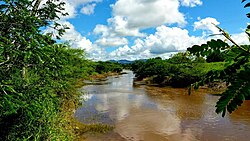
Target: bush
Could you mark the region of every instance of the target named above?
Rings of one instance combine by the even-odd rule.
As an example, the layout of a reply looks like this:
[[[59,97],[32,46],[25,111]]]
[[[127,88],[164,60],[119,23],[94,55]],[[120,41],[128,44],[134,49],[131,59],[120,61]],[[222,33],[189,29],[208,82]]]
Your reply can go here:
[[[200,63],[204,61],[204,59],[203,58],[195,59],[192,61],[182,53],[178,54],[167,60],[163,60],[158,58],[149,59],[146,61],[136,61],[131,65],[134,72],[136,74],[137,80],[141,80],[148,77],[153,77],[153,83],[161,84],[165,83],[166,85],[170,85],[174,87],[186,87],[197,81],[201,80],[203,76],[207,73],[212,70],[220,70],[224,68],[225,63],[221,62],[211,63]],[[177,64],[172,62],[178,58],[182,58],[182,60],[179,60]]]
[[[95,71],[100,74],[105,73],[111,72],[115,72],[117,73],[121,72],[123,68],[121,64],[114,62],[108,62],[110,61],[104,62],[100,61],[96,63],[96,66]]]
[[[64,3],[56,3],[49,1],[39,8],[40,1],[23,0],[18,2],[13,0],[3,0],[0,4],[0,36],[0,73],[1,77],[0,82],[0,140],[68,140],[73,138],[70,133],[71,131],[66,129],[67,122],[60,116],[61,112],[60,107],[64,99],[73,99],[77,98],[74,86],[74,82],[78,79],[84,77],[92,73],[93,68],[87,69],[89,63],[84,58],[84,51],[76,49],[72,49],[68,46],[63,44],[56,44],[50,34],[43,35],[40,30],[45,27],[50,26],[55,28],[58,32],[57,39],[65,30],[62,26],[54,21],[58,19],[57,13],[66,14],[61,12],[63,8]]]

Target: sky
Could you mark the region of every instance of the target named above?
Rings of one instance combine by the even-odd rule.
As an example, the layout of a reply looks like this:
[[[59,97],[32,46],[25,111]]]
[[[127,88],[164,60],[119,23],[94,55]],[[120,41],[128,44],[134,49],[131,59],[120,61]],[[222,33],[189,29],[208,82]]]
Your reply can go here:
[[[62,42],[69,42],[73,48],[80,48],[85,50],[88,59],[99,61],[114,60],[119,60],[123,59],[130,60],[144,59],[156,57],[161,57],[165,59],[178,52],[182,52],[193,45],[199,45],[213,38],[218,38],[225,39],[221,36],[208,36],[220,33],[212,23],[216,24],[230,33],[232,38],[239,44],[249,44],[248,39],[244,32],[249,20],[245,15],[250,9],[244,9],[244,4],[241,3],[241,0],[61,0],[66,3],[65,10],[69,15],[61,18],[59,22],[66,25],[70,28],[66,32],[62,37]]]

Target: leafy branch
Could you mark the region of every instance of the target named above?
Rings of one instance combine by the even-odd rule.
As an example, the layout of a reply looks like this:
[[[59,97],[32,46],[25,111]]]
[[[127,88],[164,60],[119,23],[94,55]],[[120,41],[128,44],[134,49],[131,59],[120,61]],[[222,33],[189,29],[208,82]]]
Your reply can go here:
[[[219,30],[226,39],[227,39],[237,47],[249,53],[250,53],[249,50],[247,50],[239,45],[231,38],[230,34],[218,26],[213,23],[212,23],[215,27],[219,29]]]
[[[206,57],[210,55],[214,52],[220,53],[224,53],[226,57],[225,62],[226,60],[227,64],[223,70],[211,71],[206,74],[201,81],[195,83],[190,86],[189,90],[189,94],[192,87],[198,89],[201,85],[219,80],[226,82],[228,85],[227,91],[223,92],[221,96],[216,104],[216,113],[222,113],[223,118],[228,110],[229,113],[231,113],[239,107],[246,99],[250,98],[250,81],[247,76],[249,75],[250,71],[250,45],[238,45],[231,37],[228,32],[227,32],[218,26],[214,24],[215,27],[218,28],[222,35],[234,45],[230,46],[221,40],[213,40],[209,41],[205,44],[201,45],[202,46],[195,45],[187,50],[192,54],[198,56]],[[248,24],[246,31],[245,31],[250,39],[250,27]],[[250,1],[243,7],[245,8],[250,7]],[[248,13],[246,17],[250,18],[250,13]],[[243,3],[247,0],[242,0]]]

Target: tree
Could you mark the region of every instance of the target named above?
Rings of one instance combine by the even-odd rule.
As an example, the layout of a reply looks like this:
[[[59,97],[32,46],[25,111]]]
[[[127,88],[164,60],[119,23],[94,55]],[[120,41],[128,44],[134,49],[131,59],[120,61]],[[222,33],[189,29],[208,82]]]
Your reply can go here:
[[[167,60],[169,63],[176,64],[187,63],[191,63],[191,59],[189,58],[188,58],[187,54],[180,52],[176,54],[175,54],[170,58]]]
[[[66,77],[78,76],[79,70],[82,66],[76,63],[84,63],[83,56],[83,51],[73,50],[64,45],[57,45],[53,39],[51,34],[43,34],[41,30],[48,27],[53,28],[58,32],[57,38],[59,38],[67,28],[54,21],[59,20],[59,15],[67,15],[62,12],[64,3],[57,0],[47,0],[45,4],[40,6],[42,0],[1,0],[0,5],[0,90],[0,140],[60,140],[62,136],[59,132],[63,132],[55,126],[56,122],[63,124],[57,121],[59,108],[62,98],[71,96],[66,93],[66,89],[70,89],[69,82]],[[78,67],[72,66],[72,64],[78,65]],[[56,136],[54,139],[52,133]]]
[[[227,63],[226,67],[222,70],[210,71],[204,76],[202,80],[192,85],[196,90],[201,85],[211,82],[215,81],[217,78],[228,83],[229,85],[227,89],[221,96],[219,100],[216,104],[216,113],[222,113],[223,118],[228,110],[229,113],[231,113],[239,107],[244,101],[246,99],[250,96],[250,80],[247,76],[249,75],[250,71],[250,45],[238,45],[235,41],[231,39],[230,35],[225,31],[219,27],[215,25],[220,31],[223,36],[234,45],[229,45],[221,40],[213,40],[209,41],[205,44],[201,45],[202,46],[195,45],[187,50],[192,54],[198,56],[208,56],[212,55],[214,51],[218,52],[222,52],[226,54],[225,60]],[[246,33],[250,39],[250,25],[247,25]],[[244,7],[250,7],[250,1]],[[246,17],[250,18],[250,13],[248,13]],[[243,3],[247,0],[242,0]]]
[[[216,52],[209,54],[206,59],[207,62],[223,62],[225,59],[225,54],[223,53],[214,53]]]
[[[55,42],[50,35],[45,35],[41,33],[41,28],[45,28],[49,26],[54,28],[54,29],[58,30],[59,34],[58,36],[62,35],[65,30],[64,28],[59,28],[62,26],[53,20],[59,19],[58,14],[66,14],[61,12],[64,3],[59,3],[57,4],[53,1],[48,1],[40,8],[38,8],[40,4],[41,0],[32,1],[28,0],[3,0],[0,7],[0,61],[0,76],[1,74],[0,89],[1,93],[6,95],[7,94],[16,92],[8,81],[12,79],[14,74],[22,73],[21,74],[24,81],[28,81],[28,69],[39,69],[44,66],[51,67],[56,67],[56,63],[52,63],[56,60],[49,57],[49,54],[54,51],[53,45]]]

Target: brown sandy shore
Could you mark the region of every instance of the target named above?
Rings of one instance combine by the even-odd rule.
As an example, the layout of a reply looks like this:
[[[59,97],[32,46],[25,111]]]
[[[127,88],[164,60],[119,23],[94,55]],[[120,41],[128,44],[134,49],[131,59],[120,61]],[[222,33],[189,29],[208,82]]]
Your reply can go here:
[[[227,86],[225,82],[216,82],[208,84],[207,84],[203,86],[200,86],[200,87],[197,91],[201,91],[211,94],[215,95],[219,95],[223,93],[227,88]],[[173,88],[172,87],[167,85],[165,84],[161,84],[153,83],[152,78],[146,78],[142,80],[140,80],[140,81],[135,78],[134,83],[135,86],[140,85],[142,85],[151,86],[164,88],[165,87],[170,89],[172,89],[170,88],[175,89],[177,88]],[[188,88],[179,88],[186,91],[185,92],[187,95],[188,91]],[[196,90],[193,90],[194,93]]]
[[[74,114],[79,105],[80,107],[79,98],[81,94],[82,93],[76,92],[75,93],[75,98],[71,99],[67,99],[63,100],[61,108],[61,115],[63,118],[63,119],[67,121],[67,125],[65,125],[65,129],[66,129],[68,133],[75,137],[76,140],[82,141],[86,140],[86,139],[85,135],[90,134],[96,134],[105,133],[112,130],[113,128],[113,126],[102,124],[85,124],[78,121],[74,118]],[[103,74],[98,74],[90,76],[87,80],[91,81],[101,81],[106,79],[107,77],[112,76],[117,76],[123,74],[121,73],[114,73],[111,72]],[[84,82],[86,79],[82,78],[82,79],[77,80],[75,84],[75,89],[78,89],[82,87],[87,84]]]

